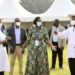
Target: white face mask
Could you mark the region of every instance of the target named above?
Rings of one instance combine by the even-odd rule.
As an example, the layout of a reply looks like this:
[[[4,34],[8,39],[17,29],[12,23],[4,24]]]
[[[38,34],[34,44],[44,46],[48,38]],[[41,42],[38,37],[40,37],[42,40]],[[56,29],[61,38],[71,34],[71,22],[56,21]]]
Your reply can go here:
[[[42,24],[42,22],[37,22],[37,26],[40,27]]]
[[[0,23],[0,27],[2,27],[2,23]]]
[[[71,20],[70,24],[71,22],[71,25],[75,25],[75,20]]]
[[[20,26],[21,23],[20,22],[16,22],[16,25],[19,26]]]

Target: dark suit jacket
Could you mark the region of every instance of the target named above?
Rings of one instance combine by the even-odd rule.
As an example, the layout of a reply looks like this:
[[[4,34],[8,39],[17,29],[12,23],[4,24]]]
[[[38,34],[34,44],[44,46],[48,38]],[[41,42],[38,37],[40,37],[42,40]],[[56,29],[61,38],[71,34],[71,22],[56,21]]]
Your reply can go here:
[[[11,37],[11,41],[9,42],[10,50],[11,53],[14,53],[16,44],[15,31],[15,27],[11,27],[8,31],[8,35]],[[21,42],[21,47],[23,45],[27,38],[26,35],[25,29],[21,28],[20,30],[21,32],[20,36],[21,40],[20,38]]]

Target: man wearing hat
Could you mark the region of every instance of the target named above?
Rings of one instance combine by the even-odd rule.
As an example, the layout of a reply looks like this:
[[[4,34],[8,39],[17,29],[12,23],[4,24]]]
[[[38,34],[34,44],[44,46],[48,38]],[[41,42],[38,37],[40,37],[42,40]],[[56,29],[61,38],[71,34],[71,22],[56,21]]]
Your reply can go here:
[[[23,75],[22,68],[22,64],[23,52],[24,52],[22,48],[22,47],[26,40],[26,36],[25,29],[21,28],[20,24],[21,26],[21,24],[20,20],[17,18],[16,17],[14,24],[14,26],[9,29],[8,33],[12,40],[10,42],[10,48],[11,56],[10,67],[11,71],[10,69],[10,75],[14,75],[13,74],[14,65],[16,57],[18,57],[19,67],[19,75]]]
[[[71,18],[70,24],[71,22],[72,27],[69,28],[62,32],[58,31],[59,35],[58,35],[61,39],[65,39],[63,38],[68,39],[68,59],[69,67],[71,74],[71,75],[75,75],[75,14],[71,14],[71,15],[68,16]]]

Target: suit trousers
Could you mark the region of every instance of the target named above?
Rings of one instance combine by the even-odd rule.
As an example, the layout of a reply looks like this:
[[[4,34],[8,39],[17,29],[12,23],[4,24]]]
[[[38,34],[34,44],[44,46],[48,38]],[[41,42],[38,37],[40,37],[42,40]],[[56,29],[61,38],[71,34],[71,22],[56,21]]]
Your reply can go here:
[[[1,73],[0,71],[0,75],[4,75],[4,71],[2,71]]]
[[[70,72],[71,72],[71,75],[75,75],[75,58],[69,58],[68,60]]]
[[[59,65],[59,68],[62,68],[63,66],[63,50],[58,47],[58,42],[57,44],[57,42],[53,42],[54,47],[55,46],[57,46],[57,47],[56,47],[57,51],[53,51],[52,49],[52,68],[55,68],[56,60],[58,54]]]
[[[22,69],[23,61],[22,62],[23,57],[22,50],[21,46],[16,45],[18,46],[15,47],[15,51],[14,54],[11,54],[10,67],[10,71],[9,75],[13,75],[13,71],[16,58],[17,57],[18,58],[19,68],[19,75],[23,75]]]

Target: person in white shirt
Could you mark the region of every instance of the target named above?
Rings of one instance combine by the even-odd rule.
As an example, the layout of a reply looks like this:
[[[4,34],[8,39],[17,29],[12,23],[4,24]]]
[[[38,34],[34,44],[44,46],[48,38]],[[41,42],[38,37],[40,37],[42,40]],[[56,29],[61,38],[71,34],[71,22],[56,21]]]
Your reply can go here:
[[[63,54],[64,44],[64,40],[60,39],[58,36],[58,35],[57,31],[60,30],[61,30],[61,33],[64,29],[64,27],[60,25],[59,20],[57,19],[55,19],[52,27],[51,32],[50,40],[55,47],[56,45],[56,51],[53,51],[52,49],[52,64],[51,69],[55,69],[56,59],[58,54],[58,60],[59,58],[58,62],[59,60],[59,68],[62,69],[63,67]]]
[[[61,33],[59,29],[58,34],[59,32],[58,36],[59,38],[64,39],[68,39],[68,53],[67,51],[68,55],[68,59],[69,67],[71,74],[71,75],[75,75],[75,14],[72,14],[70,15],[71,21],[70,20],[72,27],[69,28],[62,32]]]
[[[9,72],[10,70],[9,62],[8,57],[6,50],[6,47],[3,45],[8,42],[8,39],[4,33],[3,35],[3,33],[0,29],[0,75],[4,75],[4,72],[7,71]]]

